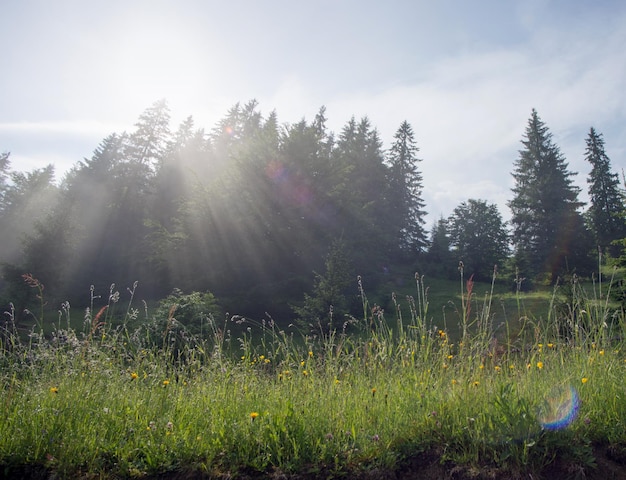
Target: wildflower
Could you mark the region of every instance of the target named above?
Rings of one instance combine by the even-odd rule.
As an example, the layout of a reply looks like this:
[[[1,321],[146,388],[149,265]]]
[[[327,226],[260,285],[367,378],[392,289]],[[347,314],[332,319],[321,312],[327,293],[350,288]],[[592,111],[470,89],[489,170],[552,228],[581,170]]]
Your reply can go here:
[[[57,394],[59,390],[58,387],[54,386],[52,387],[50,387],[49,392],[53,394]]]
[[[479,367],[480,370],[483,370],[485,368],[483,364],[482,363]]]
[[[303,367],[305,366],[305,362],[303,359],[300,363],[300,366]]]
[[[302,372],[304,376],[308,376],[309,374],[310,373],[306,370],[302,370],[304,371]]]
[[[583,384],[587,383],[588,382],[588,378],[587,377],[583,377],[581,380]]]
[[[604,350],[600,350],[599,353],[599,355],[603,356],[605,353],[605,351]]]
[[[313,352],[311,351],[308,352],[309,357],[313,357]]]
[[[164,387],[167,387],[169,384],[170,382],[167,378],[165,381],[164,379],[162,383]]]
[[[170,421],[168,421],[166,425],[166,429],[169,431],[172,431],[173,429],[173,423]]]
[[[497,365],[494,367],[496,372],[499,373],[500,373],[501,369],[501,367]]]
[[[264,359],[264,363],[267,364],[271,363],[270,362],[270,360],[271,359],[268,358]]]
[[[131,380],[135,380],[139,377],[138,376],[137,372],[131,372],[130,376],[131,378]]]
[[[442,367],[443,369],[447,369],[448,367],[448,365],[444,363]]]
[[[554,346],[554,344],[552,343],[548,343],[547,346],[549,348],[553,348]]]
[[[480,384],[479,383],[478,381],[474,381],[473,384],[474,387],[476,387]]]
[[[332,433],[328,433],[325,435],[325,439],[329,441],[334,439],[332,438],[334,438]]]
[[[452,379],[451,382],[452,385],[456,385],[457,384],[457,380],[456,379]]]
[[[439,337],[443,339],[444,338],[446,337],[446,333],[442,330],[439,330],[438,333]]]
[[[334,381],[335,385],[338,385],[340,383],[339,379],[335,379]]]
[[[378,442],[380,439],[379,435],[377,434],[376,434],[372,436],[372,441]]]
[[[452,356],[451,354],[447,356],[447,360],[448,358],[449,360],[453,358],[453,354]]]
[[[264,354],[263,356],[262,354],[259,358],[260,361],[263,361],[265,358]]]
[[[376,391],[376,388],[372,388],[371,393],[372,391],[372,397],[374,397],[376,393],[377,389]]]
[[[541,370],[542,369],[544,365],[543,366],[543,362],[540,361],[536,363],[538,364],[536,365],[539,370]]]
[[[152,421],[148,424],[147,430],[153,431],[151,430],[156,430],[156,422]]]
[[[251,421],[254,421],[259,415],[259,413],[257,412],[252,412],[249,414]]]

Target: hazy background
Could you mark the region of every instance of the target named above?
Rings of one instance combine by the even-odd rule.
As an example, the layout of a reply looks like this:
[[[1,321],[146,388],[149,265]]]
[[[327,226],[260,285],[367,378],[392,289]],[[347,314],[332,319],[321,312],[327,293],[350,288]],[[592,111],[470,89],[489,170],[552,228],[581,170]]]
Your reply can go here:
[[[583,159],[585,139],[591,125],[604,134],[607,153],[618,171],[626,165],[626,3],[619,1],[384,1],[193,1],[27,1],[1,2],[0,151],[10,151],[13,169],[23,171],[55,163],[58,177],[83,157],[89,157],[105,135],[130,129],[144,109],[160,98],[168,99],[174,125],[193,114],[197,126],[210,130],[234,103],[257,99],[265,116],[275,109],[281,123],[312,120],[321,105],[327,106],[328,126],[337,133],[351,116],[368,116],[389,148],[394,132],[405,118],[413,126],[423,162],[424,194],[430,222],[469,198],[482,198],[498,204],[504,217],[508,219],[512,168],[531,109],[535,107],[555,137],[586,196],[586,178],[590,168]]]

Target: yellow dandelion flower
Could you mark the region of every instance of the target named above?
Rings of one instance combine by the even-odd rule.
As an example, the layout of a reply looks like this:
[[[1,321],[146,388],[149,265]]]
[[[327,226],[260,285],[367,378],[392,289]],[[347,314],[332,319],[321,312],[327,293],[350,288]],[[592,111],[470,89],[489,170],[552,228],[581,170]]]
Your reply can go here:
[[[340,383],[339,379],[335,379],[334,381],[335,385],[338,385]]]
[[[604,350],[600,350],[599,353],[599,355],[603,356],[605,353],[605,351]]]
[[[266,358],[264,361],[265,365],[266,364],[270,363],[270,359]]]
[[[257,412],[251,412],[249,415],[250,418],[253,422],[259,415],[259,413]]]
[[[302,372],[304,376],[308,376],[309,372],[306,370],[305,370]]]
[[[582,383],[584,384],[588,382],[588,378],[587,377],[583,377],[581,380]]]
[[[164,387],[168,386],[170,382],[167,378],[165,381],[164,379],[162,383]]]
[[[483,364],[482,363],[479,367],[480,370],[483,370],[485,368]]]
[[[377,389],[376,391],[376,388],[372,388],[371,393],[372,391],[372,397],[374,397],[376,393]]]
[[[477,387],[479,385],[479,381],[474,381],[473,384],[474,387]]]
[[[456,379],[452,379],[451,382],[452,385],[456,385],[457,384],[457,380]]]
[[[444,363],[442,367],[443,369],[447,369],[448,367],[448,365]]]
[[[305,366],[305,361],[304,360],[300,362],[300,366],[303,367]]]
[[[133,372],[130,374],[131,380],[135,380],[139,377],[138,376],[137,372]]]
[[[451,354],[447,356],[447,359],[452,359],[453,358],[453,354],[452,356]]]
[[[543,362],[540,361],[536,363],[538,364],[536,365],[539,370],[541,370],[542,369],[544,365],[543,366]]]
[[[263,361],[265,358],[264,354],[263,356],[262,354],[259,358],[260,361]]]
[[[553,348],[554,346],[554,344],[553,343],[549,343],[547,344],[548,348]]]
[[[494,367],[495,371],[499,373],[501,371],[501,367],[500,366],[496,366]]]
[[[509,369],[512,370],[516,367],[512,364],[510,366],[509,364]]]
[[[53,394],[57,394],[59,390],[58,387],[54,386],[52,387],[50,387],[49,392]]]
[[[313,352],[311,351],[308,352],[309,357],[313,357]]]

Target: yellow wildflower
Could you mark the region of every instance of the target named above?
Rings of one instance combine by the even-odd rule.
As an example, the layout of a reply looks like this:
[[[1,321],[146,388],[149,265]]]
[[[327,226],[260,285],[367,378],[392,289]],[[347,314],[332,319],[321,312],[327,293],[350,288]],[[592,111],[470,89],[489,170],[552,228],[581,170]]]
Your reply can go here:
[[[134,380],[138,378],[138,374],[135,372],[133,372],[130,374],[131,380]]]
[[[50,387],[49,391],[51,392],[49,393],[57,394],[59,390],[58,387],[54,386],[52,387]]]
[[[543,362],[540,361],[536,363],[538,364],[536,365],[539,370],[541,370],[542,369],[544,365],[543,366]]]
[[[257,412],[251,412],[249,415],[251,420],[254,421],[259,415],[259,413]]]
[[[170,382],[167,378],[165,381],[164,379],[162,383],[164,387],[168,386]]]
[[[581,380],[583,384],[587,383],[588,379],[587,377],[583,377]]]

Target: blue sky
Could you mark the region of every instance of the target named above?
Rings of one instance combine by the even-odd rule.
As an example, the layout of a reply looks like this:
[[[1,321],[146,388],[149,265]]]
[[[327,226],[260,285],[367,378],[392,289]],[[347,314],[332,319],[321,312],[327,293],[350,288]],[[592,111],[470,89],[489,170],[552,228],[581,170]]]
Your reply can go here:
[[[591,125],[604,134],[607,150],[616,171],[626,166],[626,1],[490,1],[278,1],[157,1],[45,1],[25,0],[0,2],[0,41],[3,46],[0,81],[0,151],[10,151],[13,169],[25,172],[54,162],[59,176],[83,157],[88,157],[107,134],[131,129],[141,112],[159,98],[166,98],[172,111],[173,126],[191,114],[199,127],[210,130],[234,103],[257,99],[264,115],[275,109],[282,124],[311,118],[325,104],[331,130],[338,132],[351,116],[368,116],[388,147],[397,128],[404,119],[413,126],[419,148],[429,220],[449,215],[454,207],[468,198],[480,198],[498,204],[505,219],[510,215],[506,206],[512,184],[511,173],[531,109],[535,107],[549,127],[585,193],[589,168],[583,159],[586,135]]]

